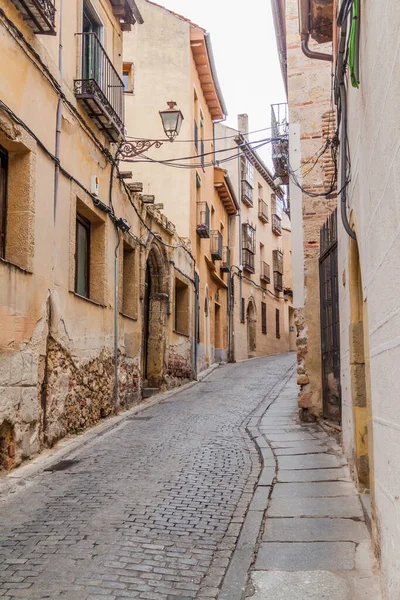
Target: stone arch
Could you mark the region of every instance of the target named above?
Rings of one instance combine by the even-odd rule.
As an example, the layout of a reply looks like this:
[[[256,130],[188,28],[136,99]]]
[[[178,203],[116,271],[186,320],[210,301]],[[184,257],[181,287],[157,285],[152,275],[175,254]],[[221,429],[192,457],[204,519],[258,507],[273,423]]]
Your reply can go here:
[[[144,303],[143,312],[143,328],[142,377],[145,385],[152,387],[159,387],[163,381],[164,372],[166,345],[166,338],[168,311],[170,296],[169,265],[167,254],[165,250],[157,241],[153,241],[146,258]]]
[[[253,297],[250,297],[248,304],[246,313],[247,327],[247,336],[248,356],[251,357],[255,356],[256,350],[256,330],[257,316],[256,305]]]

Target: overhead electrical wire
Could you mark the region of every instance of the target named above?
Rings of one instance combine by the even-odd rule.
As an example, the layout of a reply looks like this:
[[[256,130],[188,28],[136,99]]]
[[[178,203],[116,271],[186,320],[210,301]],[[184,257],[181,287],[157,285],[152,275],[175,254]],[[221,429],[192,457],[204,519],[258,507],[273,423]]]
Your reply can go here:
[[[241,134],[238,130],[234,135],[203,139],[202,141],[207,141],[212,142],[220,140],[228,139],[232,139],[237,137]],[[147,140],[153,141],[157,141],[159,140],[144,137],[126,136],[126,140],[149,141]],[[271,126],[249,132],[245,134],[247,136],[266,131],[274,129],[275,128]],[[190,139],[190,140],[175,139],[173,143],[195,143],[196,141],[200,141],[200,137],[199,140]]]

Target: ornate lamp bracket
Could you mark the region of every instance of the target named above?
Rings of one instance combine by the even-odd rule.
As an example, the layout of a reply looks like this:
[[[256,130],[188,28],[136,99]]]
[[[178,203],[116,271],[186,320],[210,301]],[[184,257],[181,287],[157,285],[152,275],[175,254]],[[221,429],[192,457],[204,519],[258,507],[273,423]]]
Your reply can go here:
[[[151,147],[160,148],[163,144],[163,142],[156,140],[139,140],[135,141],[123,141],[120,146],[117,153],[116,158],[119,159],[127,159],[134,158],[148,151]]]

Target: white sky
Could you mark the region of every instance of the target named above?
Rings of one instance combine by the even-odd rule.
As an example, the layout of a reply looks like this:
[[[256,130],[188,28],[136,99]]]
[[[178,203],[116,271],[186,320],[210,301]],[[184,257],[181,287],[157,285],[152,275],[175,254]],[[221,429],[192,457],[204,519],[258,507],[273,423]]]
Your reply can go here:
[[[155,0],[160,4],[188,18],[210,32],[219,81],[228,111],[227,125],[237,128],[237,113],[248,113],[250,132],[270,126],[270,104],[286,101],[276,46],[272,14],[270,0]],[[270,135],[268,131],[251,137],[253,139],[261,139]],[[267,160],[268,153],[260,149],[260,154]]]

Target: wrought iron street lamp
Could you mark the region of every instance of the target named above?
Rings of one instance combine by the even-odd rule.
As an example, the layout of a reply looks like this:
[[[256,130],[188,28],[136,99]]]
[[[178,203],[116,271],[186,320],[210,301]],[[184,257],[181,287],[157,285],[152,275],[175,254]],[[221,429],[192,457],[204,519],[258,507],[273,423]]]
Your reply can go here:
[[[159,111],[163,126],[164,131],[168,139],[173,142],[180,132],[181,126],[184,118],[181,111],[176,108],[176,102],[171,101],[167,103],[169,108],[163,111]],[[118,159],[128,159],[137,157],[147,151],[152,147],[159,148],[163,145],[163,141],[157,140],[149,140],[141,139],[139,140],[128,141],[124,140],[120,145],[116,157]]]

